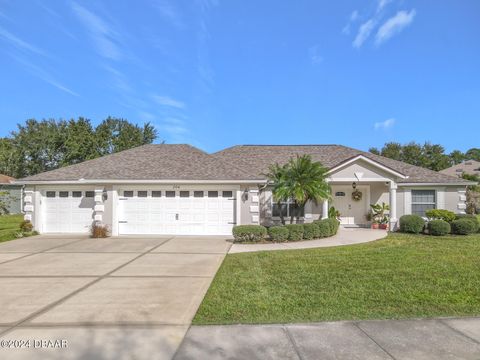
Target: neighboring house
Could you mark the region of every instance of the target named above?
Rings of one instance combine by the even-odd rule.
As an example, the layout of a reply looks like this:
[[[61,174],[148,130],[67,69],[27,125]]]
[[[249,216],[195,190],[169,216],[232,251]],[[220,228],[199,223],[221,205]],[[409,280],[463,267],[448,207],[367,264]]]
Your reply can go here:
[[[440,171],[440,173],[461,178],[463,173],[480,176],[480,163],[479,161],[471,160],[466,160],[461,163]]]
[[[10,214],[17,214],[22,212],[22,185],[17,184],[13,184],[14,178],[6,175],[0,174],[0,198],[4,199],[7,204],[7,208]]]
[[[110,225],[113,235],[134,234],[184,234],[201,235],[210,234],[229,235],[234,224],[259,224],[270,225],[279,222],[279,210],[289,217],[290,206],[285,204],[279,208],[272,200],[271,188],[264,175],[270,164],[286,162],[294,156],[308,154],[315,161],[319,161],[329,169],[329,180],[332,190],[332,199],[319,204],[308,203],[302,220],[308,222],[327,216],[329,206],[333,205],[340,211],[343,225],[361,226],[366,224],[370,203],[390,203],[391,226],[395,229],[399,216],[412,213],[424,215],[426,210],[434,208],[447,209],[459,213],[465,212],[465,189],[470,182],[433,171],[339,145],[271,146],[253,145],[235,146],[213,154],[208,154],[189,145],[162,145],[143,146],[22,179],[17,182],[25,185],[24,207],[25,217],[33,222],[35,229],[42,233],[71,232],[87,232],[93,220]],[[361,200],[352,200],[352,194],[356,190],[362,193]]]

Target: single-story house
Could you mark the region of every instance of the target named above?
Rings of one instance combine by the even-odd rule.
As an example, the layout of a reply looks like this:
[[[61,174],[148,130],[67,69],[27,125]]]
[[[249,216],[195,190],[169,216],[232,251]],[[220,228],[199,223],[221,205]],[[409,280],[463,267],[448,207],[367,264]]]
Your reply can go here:
[[[7,209],[10,214],[18,214],[22,212],[22,194],[23,196],[22,188],[23,186],[18,184],[14,184],[15,179],[12,177],[6,175],[0,174],[0,200],[5,201]]]
[[[441,170],[440,173],[453,176],[462,177],[463,173],[470,175],[475,175],[480,176],[480,162],[475,160],[466,160],[462,162],[446,169]]]
[[[308,222],[328,216],[328,208],[332,205],[340,211],[342,224],[346,226],[363,226],[368,224],[367,215],[371,204],[384,202],[390,205],[391,227],[396,228],[399,217],[405,214],[424,215],[426,210],[434,208],[446,209],[459,213],[465,212],[466,186],[471,183],[458,178],[340,145],[239,145],[210,154],[189,145],[160,144],[143,146],[21,179],[17,183],[25,185],[24,204],[25,218],[32,221],[35,229],[41,233],[68,233],[87,232],[93,220],[110,226],[113,235],[134,234],[162,234],[229,235],[234,224],[255,224],[272,225],[279,221],[280,210],[288,217],[291,209],[288,203],[279,207],[272,199],[272,192],[264,174],[272,163],[284,164],[292,157],[307,154],[327,167],[332,191],[332,199],[321,203],[308,203],[302,215],[302,221]]]

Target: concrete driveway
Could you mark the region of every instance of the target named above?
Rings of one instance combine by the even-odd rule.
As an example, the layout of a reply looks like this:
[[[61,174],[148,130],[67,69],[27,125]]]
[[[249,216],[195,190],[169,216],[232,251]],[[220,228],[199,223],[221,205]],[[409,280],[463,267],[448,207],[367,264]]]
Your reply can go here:
[[[49,358],[54,359],[170,359],[182,340],[194,315],[231,244],[223,237],[126,237],[102,239],[90,239],[85,236],[38,236],[6,242],[0,245],[0,336],[2,343],[0,358],[11,359]]]

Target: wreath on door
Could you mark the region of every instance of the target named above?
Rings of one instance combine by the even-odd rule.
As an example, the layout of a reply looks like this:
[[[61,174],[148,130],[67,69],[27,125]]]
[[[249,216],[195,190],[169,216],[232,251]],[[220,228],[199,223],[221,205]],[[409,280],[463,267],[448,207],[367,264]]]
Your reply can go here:
[[[358,190],[356,190],[352,192],[352,198],[354,201],[358,201],[362,200],[362,196],[363,196],[362,192]]]

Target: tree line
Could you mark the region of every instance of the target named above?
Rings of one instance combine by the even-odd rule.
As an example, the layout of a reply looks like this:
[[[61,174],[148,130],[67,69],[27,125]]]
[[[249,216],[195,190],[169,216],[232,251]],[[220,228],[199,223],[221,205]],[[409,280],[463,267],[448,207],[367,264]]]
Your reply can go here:
[[[146,123],[141,126],[132,123],[125,119],[109,117],[94,127],[89,119],[79,117],[78,119],[64,120],[46,119],[42,120],[30,119],[23,124],[17,124],[17,131],[12,131],[8,137],[0,138],[0,173],[19,178],[77,163],[138,146],[152,143],[157,137],[157,131],[153,125]]]
[[[414,165],[437,171],[439,171],[460,163],[466,160],[475,160],[480,161],[480,148],[472,148],[465,152],[455,150],[449,153],[445,153],[445,149],[442,145],[436,144],[432,144],[428,142],[424,143],[423,145],[415,142],[411,142],[404,145],[396,142],[388,142],[380,149],[373,147],[369,149],[369,152],[396,160],[402,161]]]

